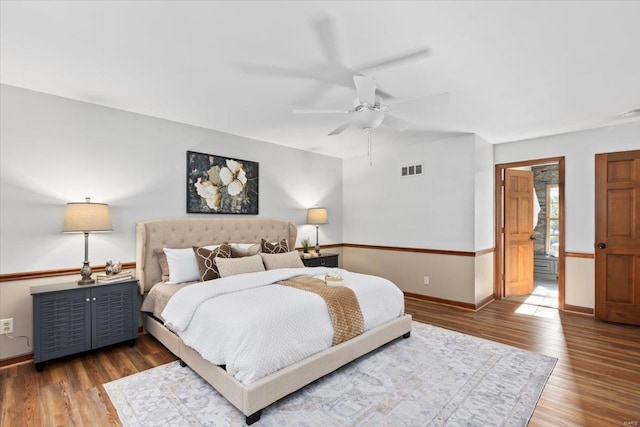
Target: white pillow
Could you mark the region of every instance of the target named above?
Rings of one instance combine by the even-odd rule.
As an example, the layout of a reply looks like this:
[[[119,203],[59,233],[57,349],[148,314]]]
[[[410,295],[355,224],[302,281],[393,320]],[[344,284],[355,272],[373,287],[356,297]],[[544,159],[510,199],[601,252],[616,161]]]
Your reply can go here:
[[[259,245],[259,243],[228,243],[229,245],[230,246],[237,249],[248,249],[255,245]]]
[[[304,268],[304,265],[297,250],[284,253],[272,254],[260,253],[265,266],[267,270],[279,269],[280,268]]]
[[[177,249],[167,248],[162,248],[166,256],[169,269],[169,280],[165,283],[174,284],[199,280],[199,270],[195,254],[192,248]],[[204,246],[204,248],[212,250],[221,245],[210,245],[208,246]]]
[[[219,273],[222,278],[240,274],[265,271],[264,265],[260,255],[254,255],[252,256],[247,256],[239,258],[226,258],[216,257],[215,262],[218,269]]]
[[[260,243],[228,243],[231,249],[233,259],[234,258],[245,257],[255,255],[259,253],[261,249]]]

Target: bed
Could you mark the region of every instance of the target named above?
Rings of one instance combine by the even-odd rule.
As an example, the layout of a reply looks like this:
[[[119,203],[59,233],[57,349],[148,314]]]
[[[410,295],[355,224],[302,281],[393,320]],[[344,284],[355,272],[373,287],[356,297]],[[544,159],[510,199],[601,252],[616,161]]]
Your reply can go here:
[[[147,313],[143,315],[144,330],[152,335],[181,360],[209,383],[232,404],[246,416],[246,423],[251,424],[259,420],[262,410],[276,401],[369,352],[399,337],[409,337],[412,317],[403,313],[344,342],[330,347],[249,383],[243,383],[228,372],[226,367],[208,361],[196,350],[185,343],[178,335],[167,328],[157,314]],[[153,286],[163,282],[161,270],[155,252],[164,248],[187,248],[225,242],[232,242],[249,244],[265,240],[271,242],[286,240],[290,248],[295,247],[297,232],[296,225],[289,221],[269,219],[201,218],[157,219],[136,224],[136,271],[141,294],[147,295]]]

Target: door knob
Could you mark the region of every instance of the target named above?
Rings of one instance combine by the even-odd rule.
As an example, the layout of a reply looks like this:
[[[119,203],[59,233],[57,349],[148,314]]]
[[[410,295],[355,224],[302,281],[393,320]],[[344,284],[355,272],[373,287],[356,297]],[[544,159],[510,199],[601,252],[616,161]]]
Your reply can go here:
[[[604,249],[606,248],[606,244],[604,243],[598,243],[597,246],[599,249]]]
[[[535,237],[533,236],[531,236],[530,239],[531,241],[535,241]]]

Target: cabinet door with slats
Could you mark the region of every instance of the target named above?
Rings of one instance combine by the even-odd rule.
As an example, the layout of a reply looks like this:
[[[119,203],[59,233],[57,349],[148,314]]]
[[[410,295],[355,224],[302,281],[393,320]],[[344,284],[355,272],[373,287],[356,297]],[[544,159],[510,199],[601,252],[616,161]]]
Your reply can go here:
[[[119,284],[115,284],[107,286],[98,286],[91,289],[92,314],[93,319],[92,349],[124,341],[136,339],[138,324],[137,307],[137,293],[138,287],[137,282],[126,282]]]
[[[91,316],[88,290],[78,289],[34,296],[34,329],[39,332],[35,333],[34,362],[36,363],[88,350],[91,348]]]

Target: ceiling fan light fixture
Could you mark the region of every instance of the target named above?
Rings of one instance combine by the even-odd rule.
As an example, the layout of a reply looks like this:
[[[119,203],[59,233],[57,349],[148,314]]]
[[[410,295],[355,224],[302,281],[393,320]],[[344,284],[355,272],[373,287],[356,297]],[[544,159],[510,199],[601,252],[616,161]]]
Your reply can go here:
[[[374,129],[378,127],[383,122],[384,116],[384,112],[377,110],[368,109],[364,109],[359,111],[354,115],[353,120],[354,124],[363,129]]]

